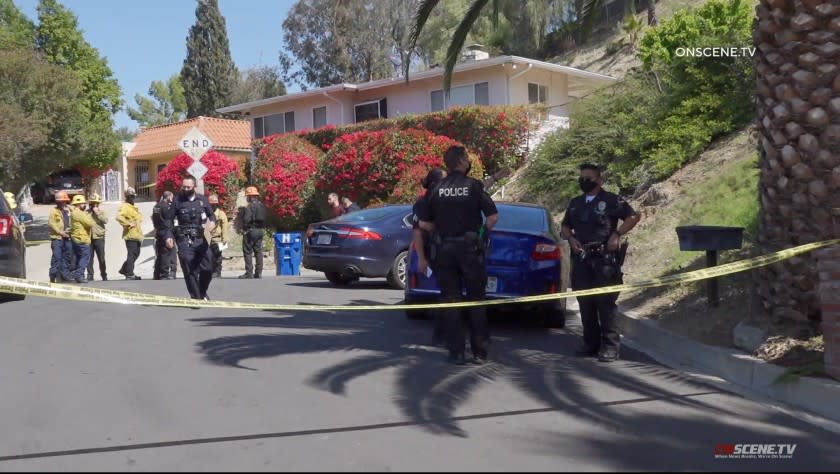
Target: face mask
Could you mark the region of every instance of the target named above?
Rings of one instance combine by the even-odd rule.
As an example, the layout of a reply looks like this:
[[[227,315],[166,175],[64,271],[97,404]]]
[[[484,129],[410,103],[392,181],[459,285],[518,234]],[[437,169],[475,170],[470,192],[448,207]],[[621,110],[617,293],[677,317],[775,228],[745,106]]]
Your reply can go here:
[[[186,198],[190,198],[194,195],[195,191],[193,190],[189,190],[191,191],[181,191],[181,195]]]
[[[580,189],[585,193],[589,193],[599,185],[596,181],[588,179],[589,178],[580,177],[579,180]]]

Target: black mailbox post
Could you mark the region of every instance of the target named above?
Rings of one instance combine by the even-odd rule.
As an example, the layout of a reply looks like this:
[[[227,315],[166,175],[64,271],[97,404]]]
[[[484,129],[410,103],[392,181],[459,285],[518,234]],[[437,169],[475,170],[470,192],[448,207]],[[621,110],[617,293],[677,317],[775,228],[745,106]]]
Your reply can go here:
[[[739,227],[709,226],[682,226],[676,228],[681,251],[706,251],[706,267],[712,267],[717,265],[718,251],[722,250],[741,249],[743,241],[743,228]],[[709,306],[717,307],[719,303],[717,278],[709,278],[707,282],[707,295]]]

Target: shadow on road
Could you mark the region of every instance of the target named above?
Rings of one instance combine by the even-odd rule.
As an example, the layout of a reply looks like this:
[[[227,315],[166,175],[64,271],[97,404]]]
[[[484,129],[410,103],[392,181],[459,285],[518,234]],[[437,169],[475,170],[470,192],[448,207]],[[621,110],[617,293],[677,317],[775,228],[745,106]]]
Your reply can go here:
[[[434,433],[467,437],[455,413],[481,386],[504,380],[512,383],[531,398],[552,410],[571,412],[577,419],[618,432],[637,430],[632,419],[620,416],[620,404],[664,401],[672,409],[692,410],[716,420],[739,416],[727,407],[703,402],[699,396],[718,394],[718,390],[658,365],[645,355],[626,348],[622,352],[622,360],[612,364],[602,364],[590,358],[582,359],[572,355],[577,336],[557,331],[550,332],[509,319],[495,320],[491,326],[490,363],[483,366],[456,367],[445,363],[446,350],[431,345],[431,322],[407,320],[398,312],[362,314],[349,313],[282,313],[283,317],[234,317],[200,318],[190,320],[208,326],[276,328],[291,331],[305,329],[321,332],[238,335],[209,339],[198,344],[198,349],[211,363],[243,368],[245,359],[278,357],[284,355],[329,352],[346,352],[348,357],[345,361],[319,370],[308,379],[310,385],[343,396],[350,382],[383,369],[397,368],[397,378],[392,402],[413,422]],[[686,433],[691,431],[691,420],[684,420]],[[369,303],[356,300],[353,304]]]

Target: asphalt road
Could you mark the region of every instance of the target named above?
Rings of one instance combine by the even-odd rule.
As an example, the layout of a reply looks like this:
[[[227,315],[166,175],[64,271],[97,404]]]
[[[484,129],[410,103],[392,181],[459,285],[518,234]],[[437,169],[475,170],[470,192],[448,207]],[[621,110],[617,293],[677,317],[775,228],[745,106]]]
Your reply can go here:
[[[430,322],[408,320],[400,313],[286,313],[134,307],[29,298],[25,301],[0,305],[0,401],[0,471],[150,470],[340,470],[344,471],[425,470],[489,471],[630,470],[749,470],[772,471],[840,469],[840,437],[764,405],[697,382],[627,348],[620,362],[609,364],[571,356],[576,337],[563,330],[546,331],[515,314],[493,319],[490,365],[462,368],[445,364],[445,350],[432,346]],[[384,281],[366,280],[347,289],[334,289],[321,277],[272,277],[261,280],[215,279],[209,293],[214,299],[285,303],[351,304],[401,301],[402,293],[386,288]],[[791,459],[715,459],[715,446],[736,443],[796,444]],[[182,296],[186,294],[183,280],[96,282],[92,285]]]

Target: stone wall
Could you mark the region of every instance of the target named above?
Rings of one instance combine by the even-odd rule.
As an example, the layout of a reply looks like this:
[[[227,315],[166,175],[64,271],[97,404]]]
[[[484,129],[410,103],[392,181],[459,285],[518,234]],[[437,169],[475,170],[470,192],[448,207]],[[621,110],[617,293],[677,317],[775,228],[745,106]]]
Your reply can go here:
[[[820,279],[819,292],[822,308],[822,328],[825,346],[824,360],[826,373],[840,381],[840,246],[836,246],[816,252],[818,261],[818,271]]]
[[[763,253],[832,237],[831,207],[840,207],[840,37],[840,6],[829,0],[763,0],[757,8],[758,20],[753,32],[756,48],[757,98],[760,164],[760,194],[761,208],[759,246]],[[816,261],[814,255],[805,255],[755,271],[757,288],[765,307],[778,317],[802,321],[820,319],[821,311],[817,288],[818,280]]]

